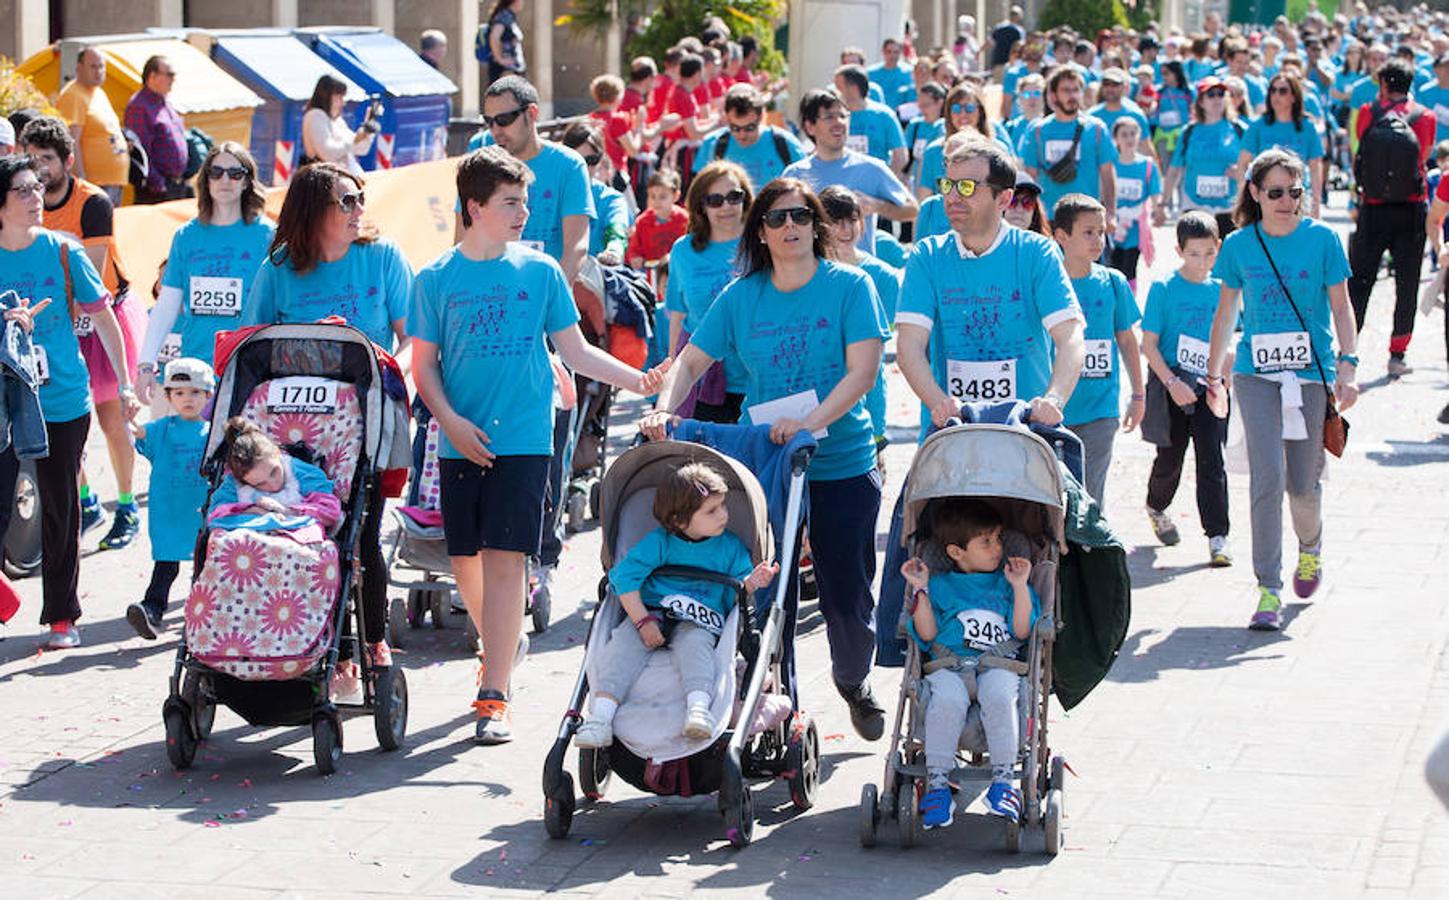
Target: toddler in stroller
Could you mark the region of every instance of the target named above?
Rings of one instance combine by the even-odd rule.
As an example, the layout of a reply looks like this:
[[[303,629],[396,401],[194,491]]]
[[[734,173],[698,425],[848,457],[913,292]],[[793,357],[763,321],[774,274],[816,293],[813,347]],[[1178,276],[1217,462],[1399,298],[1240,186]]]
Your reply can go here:
[[[685,692],[686,717],[680,734],[689,739],[709,739],[718,724],[711,710],[715,677],[714,649],[736,600],[727,586],[668,572],[667,566],[686,566],[719,573],[742,582],[750,594],[767,586],[778,571],[778,565],[765,562],[754,565],[743,541],[727,530],[729,515],[726,505],[728,486],[723,477],[704,463],[688,463],[661,483],[654,498],[653,515],[660,525],[632,547],[610,573],[609,580],[627,616],[616,628],[598,661],[599,682],[592,696],[590,713],[575,735],[580,748],[605,748],[613,742],[612,722],[619,705],[644,669],[649,652],[668,645]]]

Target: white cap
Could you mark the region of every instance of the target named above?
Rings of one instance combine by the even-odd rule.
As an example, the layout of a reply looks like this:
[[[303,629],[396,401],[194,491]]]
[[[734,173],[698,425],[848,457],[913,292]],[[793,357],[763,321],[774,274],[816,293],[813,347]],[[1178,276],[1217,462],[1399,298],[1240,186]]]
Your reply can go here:
[[[177,388],[188,387],[199,388],[208,392],[214,391],[215,385],[214,375],[211,367],[201,359],[183,357],[171,361],[166,365],[163,383],[163,388]]]

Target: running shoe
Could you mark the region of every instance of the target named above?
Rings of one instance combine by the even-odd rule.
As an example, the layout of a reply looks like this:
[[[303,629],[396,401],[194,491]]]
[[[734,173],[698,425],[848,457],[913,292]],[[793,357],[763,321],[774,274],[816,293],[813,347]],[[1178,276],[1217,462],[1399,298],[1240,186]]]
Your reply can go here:
[[[837,690],[847,703],[853,727],[864,740],[873,741],[880,739],[883,735],[885,723],[885,711],[875,699],[868,683],[863,682],[851,689],[836,683]]]
[[[1250,630],[1265,631],[1278,631],[1281,627],[1281,600],[1276,590],[1260,586],[1260,598],[1257,610],[1251,618],[1249,626]]]
[[[1180,543],[1180,535],[1175,524],[1167,513],[1147,507],[1146,511],[1154,533],[1160,542],[1165,546],[1172,546]]]
[[[42,642],[42,648],[49,650],[72,649],[81,644],[79,629],[73,622],[55,623],[51,624],[51,630]]]
[[[513,736],[511,729],[511,717],[508,700],[498,691],[487,689],[480,689],[476,699],[472,704],[478,715],[478,719],[475,731],[475,743],[483,745],[495,745],[510,742]]]
[[[164,625],[160,616],[153,613],[140,602],[129,604],[126,611],[126,619],[139,636],[147,640],[155,640],[164,629]]]
[[[715,718],[708,706],[701,705],[689,707],[682,731],[682,736],[694,740],[704,740],[712,737],[717,723]]]
[[[1295,593],[1301,598],[1309,598],[1318,588],[1322,579],[1322,562],[1320,553],[1300,550],[1298,562],[1293,581]]]
[[[82,536],[101,525],[103,520],[103,511],[98,500],[93,496],[81,503],[81,532]]]
[[[1387,365],[1387,374],[1392,379],[1396,379],[1413,372],[1413,368],[1407,364],[1403,353],[1391,353]]]
[[[1006,781],[993,781],[984,799],[991,814],[1006,818],[1014,822],[1019,821],[1022,804],[1022,799],[1018,790]]]
[[[1228,540],[1226,534],[1209,537],[1210,560],[1209,567],[1230,567],[1233,563],[1233,558],[1228,549]]]
[[[949,787],[935,787],[925,792],[920,802],[921,824],[924,829],[948,828],[954,821],[954,800]]]
[[[138,512],[134,507],[124,506],[118,506],[109,532],[99,543],[99,548],[103,550],[118,550],[129,546],[134,540],[139,532],[140,521]]]
[[[605,720],[591,717],[587,719],[580,725],[575,734],[575,744],[582,749],[601,749],[609,747],[613,741],[613,736],[611,723]]]

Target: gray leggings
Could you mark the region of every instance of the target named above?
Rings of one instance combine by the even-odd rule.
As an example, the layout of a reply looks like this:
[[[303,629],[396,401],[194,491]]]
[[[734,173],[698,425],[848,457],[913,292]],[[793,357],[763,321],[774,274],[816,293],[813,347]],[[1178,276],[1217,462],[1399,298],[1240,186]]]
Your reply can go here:
[[[598,683],[594,685],[597,692],[610,695],[622,704],[633,685],[646,666],[651,650],[645,646],[632,622],[626,617],[614,630],[597,663]],[[688,623],[675,624],[667,643],[660,650],[669,649],[686,696],[697,691],[712,695],[715,681],[714,651],[717,637],[707,630]]]
[[[925,747],[927,769],[933,771],[948,771],[954,768],[956,754],[972,700],[978,702],[990,760],[993,765],[1014,765],[1019,745],[1017,704],[1020,677],[1007,669],[987,668],[974,671],[974,698],[971,686],[973,673],[942,669],[925,676],[931,689],[930,700],[925,713]]]
[[[1108,417],[1070,426],[1069,430],[1078,436],[1083,446],[1084,487],[1101,509],[1105,513],[1105,484],[1112,457],[1114,441],[1119,427],[1119,420],[1115,417]]]
[[[1243,424],[1249,467],[1252,553],[1254,573],[1260,586],[1276,590],[1282,589],[1282,497],[1286,489],[1293,528],[1301,548],[1317,548],[1322,535],[1321,480],[1325,459],[1322,437],[1327,392],[1319,382],[1302,382],[1302,412],[1307,428],[1306,440],[1285,441],[1282,437],[1282,416],[1280,386],[1275,380],[1236,373],[1234,383],[1240,417]]]

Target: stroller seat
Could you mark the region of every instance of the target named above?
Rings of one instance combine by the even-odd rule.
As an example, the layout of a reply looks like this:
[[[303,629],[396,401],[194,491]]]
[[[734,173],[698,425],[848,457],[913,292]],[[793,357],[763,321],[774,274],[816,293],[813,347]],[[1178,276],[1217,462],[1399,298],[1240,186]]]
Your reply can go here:
[[[355,387],[349,384],[305,376],[293,376],[270,380],[259,385],[250,393],[241,415],[258,425],[279,445],[289,450],[301,445],[312,455],[311,461],[325,472],[334,484],[334,492],[345,506],[349,501],[353,479],[362,450],[363,435],[361,406]],[[278,391],[313,388],[315,401],[304,404],[283,404],[275,401],[290,399]]]

